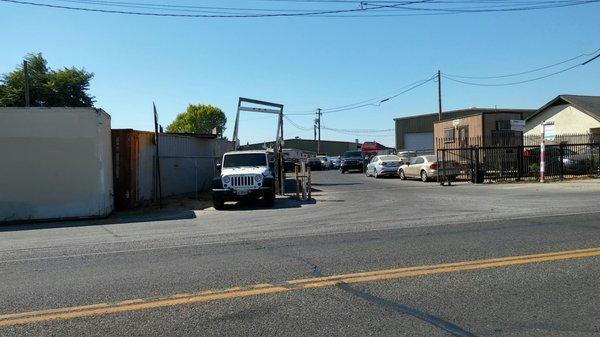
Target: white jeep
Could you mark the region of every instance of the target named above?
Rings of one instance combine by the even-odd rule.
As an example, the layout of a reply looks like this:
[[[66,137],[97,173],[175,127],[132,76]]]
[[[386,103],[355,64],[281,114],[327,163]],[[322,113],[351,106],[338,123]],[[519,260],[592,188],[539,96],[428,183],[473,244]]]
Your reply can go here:
[[[235,151],[225,153],[220,167],[221,171],[220,176],[213,179],[212,188],[212,195],[214,208],[220,210],[224,208],[224,202],[229,201],[236,201],[244,199],[255,199],[262,198],[266,206],[273,206],[275,198],[275,175],[272,166],[274,162],[274,158],[271,152],[258,150],[254,151]]]

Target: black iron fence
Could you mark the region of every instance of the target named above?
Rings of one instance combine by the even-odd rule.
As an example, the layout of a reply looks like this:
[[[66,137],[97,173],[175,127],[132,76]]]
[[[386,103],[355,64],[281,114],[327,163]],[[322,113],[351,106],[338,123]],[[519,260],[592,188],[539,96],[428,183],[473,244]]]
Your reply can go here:
[[[447,149],[466,148],[474,146],[481,147],[539,146],[541,142],[541,135],[523,135],[520,132],[492,131],[491,136],[482,137],[478,136],[459,138],[436,138],[435,143],[436,149]],[[546,144],[550,145],[569,144],[575,144],[600,143],[600,133],[583,133],[579,134],[558,134],[553,141],[546,140]]]
[[[471,181],[477,183],[488,181],[533,180],[538,180],[540,173],[540,145],[519,145],[517,146],[497,146],[491,147],[477,146],[437,149],[437,154],[440,165],[438,172],[440,181],[455,180]],[[546,145],[544,153],[545,171],[545,179],[561,179],[579,176],[600,176],[600,142],[564,143]]]

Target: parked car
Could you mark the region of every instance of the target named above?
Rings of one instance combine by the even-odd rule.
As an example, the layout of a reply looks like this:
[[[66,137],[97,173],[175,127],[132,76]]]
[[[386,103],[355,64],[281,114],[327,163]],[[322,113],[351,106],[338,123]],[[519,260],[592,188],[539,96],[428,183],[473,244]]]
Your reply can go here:
[[[328,159],[330,160],[331,164],[331,168],[335,169],[339,169],[340,167],[341,157],[339,156],[335,157],[329,157]]]
[[[212,182],[212,197],[214,208],[218,210],[223,210],[225,201],[236,201],[244,199],[256,199],[261,198],[266,206],[273,206],[275,199],[275,174],[273,168],[274,158],[271,152],[265,151],[234,151],[225,153],[219,167],[221,172],[219,177],[214,178]]]
[[[340,167],[340,171],[342,174],[351,170],[357,170],[361,172],[363,171],[363,155],[361,151],[346,151],[343,155],[341,159]]]
[[[563,160],[565,173],[589,173],[596,172],[600,171],[600,149],[591,147],[588,146],[583,150],[578,153],[574,154],[565,155],[563,150]]]
[[[583,170],[585,163],[584,158],[588,157],[583,152],[580,154],[568,148],[563,148],[563,157],[562,161],[563,165],[563,173],[575,173]],[[544,153],[544,158],[546,169],[545,168],[546,174],[558,174],[560,170],[560,147],[555,145],[546,146]],[[540,156],[540,147],[534,148],[525,148],[523,155],[526,162],[530,167],[534,167],[536,171],[539,170]]]
[[[398,173],[398,169],[400,165],[400,158],[395,155],[379,155],[372,157],[370,162],[367,166],[365,172],[366,176],[372,176],[378,178],[384,176],[396,176]]]
[[[315,157],[310,157],[312,158],[308,158],[307,163],[306,165],[312,170],[314,171],[323,169],[323,165],[321,160],[320,159]]]
[[[397,154],[400,159],[401,165],[409,162],[410,158],[416,157],[417,155],[416,151],[401,151]]]
[[[327,170],[331,168],[331,163],[328,158],[329,157],[323,156],[318,156],[315,158],[317,158],[321,161],[322,165],[322,168]]]
[[[441,169],[441,164],[435,155],[426,155],[424,156],[412,157],[407,164],[401,165],[398,170],[398,174],[402,180],[409,178],[419,178],[425,182],[431,179],[436,179],[438,174],[438,169]],[[445,173],[452,181],[459,173],[459,164],[451,161],[445,161]]]

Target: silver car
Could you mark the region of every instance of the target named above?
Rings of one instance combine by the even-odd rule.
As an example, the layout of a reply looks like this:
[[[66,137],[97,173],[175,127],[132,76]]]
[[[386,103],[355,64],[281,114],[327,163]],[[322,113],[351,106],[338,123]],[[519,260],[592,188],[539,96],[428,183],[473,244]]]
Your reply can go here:
[[[370,162],[367,164],[365,172],[366,176],[372,176],[376,178],[383,176],[393,176],[397,175],[400,164],[400,158],[395,155],[378,155],[371,158]]]
[[[329,157],[330,162],[333,169],[339,169],[340,167],[341,158],[338,156],[336,157]]]
[[[426,155],[424,156],[419,156],[410,158],[409,162],[401,166],[398,170],[398,174],[402,180],[409,178],[419,178],[424,182],[425,182],[431,179],[436,179],[438,174],[437,169],[441,168],[436,155]],[[451,180],[459,174],[459,164],[451,161],[445,161],[445,173]]]

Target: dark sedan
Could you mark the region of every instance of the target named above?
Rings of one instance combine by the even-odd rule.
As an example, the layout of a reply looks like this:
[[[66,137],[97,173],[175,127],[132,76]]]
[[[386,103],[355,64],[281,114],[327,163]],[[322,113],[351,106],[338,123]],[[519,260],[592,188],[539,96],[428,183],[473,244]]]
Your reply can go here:
[[[364,167],[363,164],[364,159],[363,155],[361,151],[348,151],[344,153],[341,159],[340,168],[341,173],[347,172],[351,170],[357,170],[363,172]]]
[[[314,171],[317,170],[321,170],[323,169],[323,165],[321,160],[318,158],[316,158],[312,157],[314,158],[309,158],[307,161],[307,165],[310,169]]]

